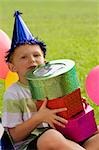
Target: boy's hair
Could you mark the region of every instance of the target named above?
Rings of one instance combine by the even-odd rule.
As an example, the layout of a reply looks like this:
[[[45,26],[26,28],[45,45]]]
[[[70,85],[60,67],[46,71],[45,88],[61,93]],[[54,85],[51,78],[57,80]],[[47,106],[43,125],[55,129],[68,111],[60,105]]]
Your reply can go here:
[[[46,55],[46,44],[42,41],[38,40],[38,38],[36,38],[36,41],[38,42],[34,43],[30,42],[30,43],[16,44],[18,45],[13,49],[14,50],[10,49],[7,51],[7,55],[5,57],[5,61],[8,62],[6,63],[11,62],[15,49],[20,46],[25,44],[38,45],[39,45],[44,55],[44,59]]]

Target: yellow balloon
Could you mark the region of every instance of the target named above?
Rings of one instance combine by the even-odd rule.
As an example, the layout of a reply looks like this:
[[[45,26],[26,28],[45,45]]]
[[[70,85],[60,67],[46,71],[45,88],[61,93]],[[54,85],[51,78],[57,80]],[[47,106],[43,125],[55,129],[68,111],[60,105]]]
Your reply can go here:
[[[10,85],[11,87],[11,83],[12,84],[17,81],[18,81],[19,78],[18,77],[17,73],[16,73],[9,71],[5,80],[5,86],[6,90]]]

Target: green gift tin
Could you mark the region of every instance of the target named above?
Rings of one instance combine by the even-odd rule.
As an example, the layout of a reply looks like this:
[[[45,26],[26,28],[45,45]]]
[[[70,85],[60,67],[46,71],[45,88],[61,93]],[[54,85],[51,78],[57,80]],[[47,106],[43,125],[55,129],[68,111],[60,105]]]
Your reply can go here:
[[[45,64],[41,65],[34,69],[28,72],[27,71],[26,78],[28,79],[29,85],[32,95],[33,99],[35,99],[42,100],[46,98],[50,100],[56,98],[64,96],[72,92],[76,89],[79,88],[79,84],[76,72],[75,66],[75,62],[71,60],[67,59],[62,59],[58,60],[55,60],[48,62]]]

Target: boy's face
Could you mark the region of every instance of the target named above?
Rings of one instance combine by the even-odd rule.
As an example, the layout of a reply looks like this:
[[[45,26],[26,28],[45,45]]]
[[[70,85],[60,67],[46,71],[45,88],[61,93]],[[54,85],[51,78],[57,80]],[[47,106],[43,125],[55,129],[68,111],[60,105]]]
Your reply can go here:
[[[22,45],[16,48],[14,54],[13,53],[13,58],[11,63],[9,63],[9,67],[11,71],[16,72],[18,73],[20,81],[21,80],[23,80],[24,76],[28,70],[29,71],[31,69],[32,69],[41,64],[44,64],[45,62],[43,53],[40,47],[38,46],[40,45],[34,45],[24,44],[26,45]]]

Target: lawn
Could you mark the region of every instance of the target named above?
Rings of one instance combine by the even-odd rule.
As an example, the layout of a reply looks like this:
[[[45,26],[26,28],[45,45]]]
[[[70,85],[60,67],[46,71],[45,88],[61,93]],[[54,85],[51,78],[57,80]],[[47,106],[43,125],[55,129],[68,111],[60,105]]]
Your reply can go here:
[[[13,14],[15,10],[19,10],[24,13],[23,14],[22,16],[24,20],[34,35],[37,36],[45,41],[47,45],[47,60],[60,59],[62,58],[67,59],[71,59],[75,61],[76,65],[77,73],[78,75],[81,88],[82,96],[85,96],[89,102],[93,107],[95,111],[95,113],[96,119],[98,124],[99,122],[99,107],[97,106],[89,99],[85,90],[85,80],[87,75],[92,68],[99,64],[99,46],[98,42],[99,36],[98,32],[99,24],[99,10],[98,12],[99,4],[99,0],[12,0],[0,0],[0,28],[8,34],[11,39],[11,35],[12,37],[13,21],[14,21]],[[5,86],[3,86],[2,81],[0,83],[0,109],[2,106],[2,96],[4,88],[1,88]]]

